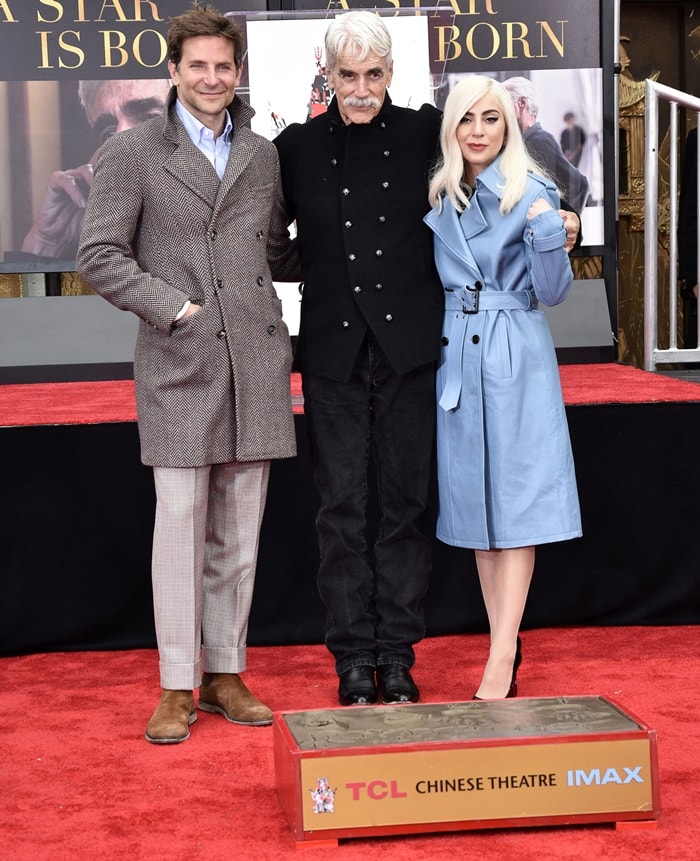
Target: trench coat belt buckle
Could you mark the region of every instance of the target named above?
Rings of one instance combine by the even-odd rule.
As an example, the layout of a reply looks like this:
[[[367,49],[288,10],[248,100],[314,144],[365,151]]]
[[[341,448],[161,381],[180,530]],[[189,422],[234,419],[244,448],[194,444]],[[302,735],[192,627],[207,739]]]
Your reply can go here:
[[[533,288],[529,288],[522,291],[513,291],[509,292],[501,291],[478,290],[467,286],[459,295],[447,294],[445,304],[446,310],[457,310],[464,314],[473,314],[488,310],[535,310],[538,304]]]

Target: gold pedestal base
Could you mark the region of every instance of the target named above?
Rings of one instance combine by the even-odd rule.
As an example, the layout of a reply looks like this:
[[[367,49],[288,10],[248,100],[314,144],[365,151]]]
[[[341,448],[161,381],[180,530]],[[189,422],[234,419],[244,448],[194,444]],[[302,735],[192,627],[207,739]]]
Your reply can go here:
[[[659,814],[655,732],[603,697],[562,697],[416,705],[358,707],[275,714],[274,745],[278,794],[297,841],[336,840],[343,837],[554,824],[656,820]]]

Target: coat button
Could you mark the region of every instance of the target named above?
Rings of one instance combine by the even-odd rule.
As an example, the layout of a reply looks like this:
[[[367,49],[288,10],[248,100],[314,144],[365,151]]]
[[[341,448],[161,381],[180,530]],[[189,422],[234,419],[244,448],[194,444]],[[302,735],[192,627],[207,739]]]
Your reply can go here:
[[[385,319],[387,322],[391,322],[393,320],[393,316],[391,314],[387,314],[385,317]]]
[[[385,190],[389,188],[390,184],[388,181],[385,181],[381,183],[382,187]]]
[[[349,328],[350,325],[348,321],[343,321],[342,323],[342,327],[345,328]]]
[[[332,166],[335,167],[337,166],[337,159],[333,158],[330,163],[331,163]]]
[[[379,223],[385,223],[386,221],[386,217],[382,215],[378,218]]]
[[[259,230],[256,235],[256,237],[259,241],[260,240],[263,238],[264,234],[262,230]]]
[[[353,253],[352,253],[348,255],[348,259],[352,262],[356,260],[357,259],[355,254]]]
[[[352,227],[352,222],[349,220],[344,223],[345,229],[346,227],[348,229]]]
[[[473,335],[471,340],[473,344],[478,344],[480,341],[480,337],[477,335]]]
[[[361,286],[357,285],[354,287],[354,291],[357,295],[358,294],[362,292],[362,290]]]
[[[381,283],[377,283],[375,286],[375,290],[379,291],[383,289],[383,285]]]
[[[386,159],[387,158],[390,156],[390,152],[389,150],[385,150],[383,153],[383,155]]]
[[[262,286],[264,282],[264,280],[263,276],[258,276],[256,280],[256,283],[260,286]]]
[[[449,344],[449,340],[447,337],[443,336],[441,340],[441,342],[443,346],[447,346]]]
[[[349,187],[348,189],[347,187],[342,189],[342,193],[344,196],[348,196],[350,193]]]
[[[224,330],[220,330],[216,335],[217,338],[221,339],[226,337],[226,331]]]
[[[217,235],[217,231],[213,228],[208,231],[209,238],[213,240],[215,239]]]
[[[267,327],[267,330],[268,334],[272,335],[276,331],[276,327],[273,323]]]
[[[383,255],[383,251],[381,249],[377,249],[375,252],[375,254],[377,257],[381,257]]]

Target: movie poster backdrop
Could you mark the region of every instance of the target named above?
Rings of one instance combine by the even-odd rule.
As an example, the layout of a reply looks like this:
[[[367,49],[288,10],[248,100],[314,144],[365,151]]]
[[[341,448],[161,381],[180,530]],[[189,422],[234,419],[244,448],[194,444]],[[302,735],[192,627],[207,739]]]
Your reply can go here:
[[[572,112],[585,137],[577,168],[588,178],[589,194],[581,212],[585,245],[596,247],[604,245],[604,173],[614,168],[605,152],[601,38],[601,0],[454,0],[450,2],[387,0],[376,2],[296,0],[294,12],[266,12],[266,0],[218,0],[214,5],[247,24],[248,60],[239,92],[257,108],[252,128],[270,139],[289,122],[303,122],[324,109],[332,96],[324,74],[323,36],[329,16],[351,8],[372,8],[384,15],[395,43],[395,67],[391,93],[395,103],[417,107],[426,100],[440,106],[452,86],[463,75],[477,72],[504,80],[509,77],[527,77],[538,93],[540,125],[558,141],[565,127],[564,116]],[[0,0],[0,231],[0,272],[72,272],[94,155],[105,138],[158,112],[169,84],[165,38],[170,18],[188,7],[186,0]]]

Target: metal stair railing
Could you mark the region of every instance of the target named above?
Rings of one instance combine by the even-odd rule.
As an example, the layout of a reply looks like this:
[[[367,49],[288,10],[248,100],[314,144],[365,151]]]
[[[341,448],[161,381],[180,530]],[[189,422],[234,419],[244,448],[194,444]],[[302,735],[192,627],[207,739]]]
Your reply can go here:
[[[645,168],[644,257],[644,368],[653,372],[658,364],[681,363],[700,363],[700,348],[679,348],[677,344],[678,314],[678,277],[677,246],[679,177],[678,172],[678,107],[694,112],[700,120],[700,99],[647,78],[645,85]],[[659,348],[658,298],[659,294],[658,271],[659,141],[659,101],[668,102],[670,107],[669,209],[669,317],[668,348]],[[698,218],[697,259],[698,283],[700,283],[700,218]],[[696,194],[700,203],[700,169]],[[698,134],[698,163],[700,167],[700,134]],[[700,314],[697,324],[700,330]],[[697,340],[700,346],[700,332]]]

